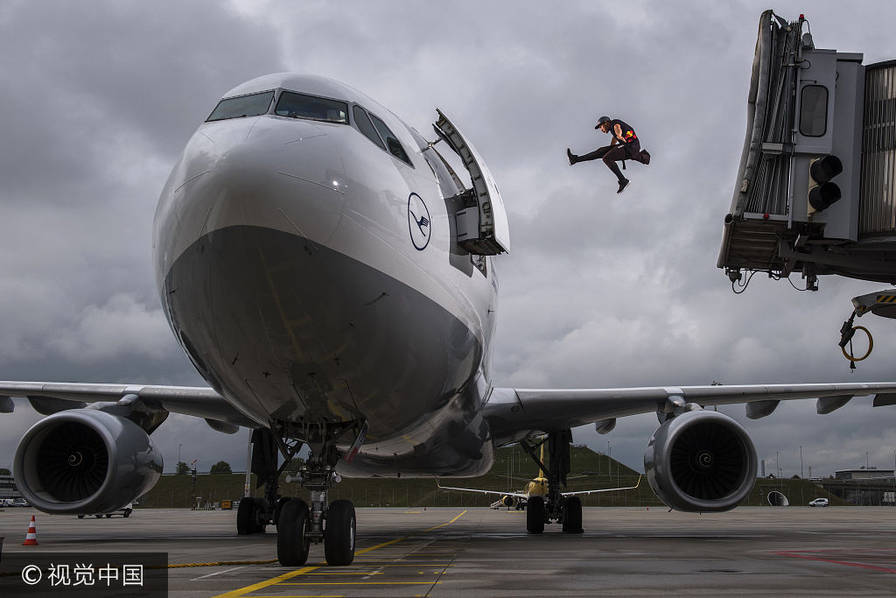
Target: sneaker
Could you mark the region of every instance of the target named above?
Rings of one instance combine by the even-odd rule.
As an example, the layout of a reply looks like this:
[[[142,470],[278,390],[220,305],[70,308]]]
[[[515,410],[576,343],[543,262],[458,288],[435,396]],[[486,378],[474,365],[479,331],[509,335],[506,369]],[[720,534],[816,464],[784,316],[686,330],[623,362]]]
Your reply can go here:
[[[575,164],[577,156],[574,155],[568,147],[566,151],[567,153],[568,158],[570,165],[571,165]]]
[[[630,182],[631,181],[627,179],[623,179],[619,181],[619,187],[617,191],[617,193],[622,193],[626,187],[627,187]]]
[[[643,164],[648,165],[649,165],[651,158],[650,154],[647,150],[643,150],[639,153],[641,153],[641,160]]]

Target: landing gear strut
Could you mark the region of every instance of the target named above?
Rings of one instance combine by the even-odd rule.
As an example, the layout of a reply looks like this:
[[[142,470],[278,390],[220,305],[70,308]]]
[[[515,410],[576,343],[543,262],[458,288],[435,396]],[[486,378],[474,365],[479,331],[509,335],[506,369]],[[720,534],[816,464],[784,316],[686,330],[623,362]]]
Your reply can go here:
[[[237,514],[237,534],[244,535],[258,533],[264,533],[267,525],[277,522],[276,512],[281,500],[278,495],[279,478],[282,468],[277,468],[277,444],[273,435],[269,430],[257,429],[252,432],[251,441],[253,445],[251,471],[257,475],[258,485],[265,484],[265,498],[243,497],[240,502]]]
[[[520,444],[545,474],[547,481],[547,496],[530,496],[527,502],[527,531],[532,534],[541,534],[546,523],[562,523],[563,533],[582,533],[582,511],[581,500],[574,496],[566,497],[562,495],[561,486],[565,487],[570,469],[570,445],[573,438],[569,429],[549,433],[538,442],[524,441]],[[536,449],[546,444],[549,459],[547,467],[536,453]]]

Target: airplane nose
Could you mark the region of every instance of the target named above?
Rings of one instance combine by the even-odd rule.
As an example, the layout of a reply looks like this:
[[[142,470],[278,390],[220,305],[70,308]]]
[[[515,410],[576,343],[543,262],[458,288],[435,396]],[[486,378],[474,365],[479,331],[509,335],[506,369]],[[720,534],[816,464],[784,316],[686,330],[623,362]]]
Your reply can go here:
[[[257,118],[230,121],[200,128],[191,140],[162,193],[156,218],[157,275],[164,275],[179,255],[205,235],[231,227],[261,227],[294,234],[319,243],[326,243],[338,225],[344,205],[347,186],[336,136],[341,132],[338,127],[298,121],[284,123],[281,119]]]

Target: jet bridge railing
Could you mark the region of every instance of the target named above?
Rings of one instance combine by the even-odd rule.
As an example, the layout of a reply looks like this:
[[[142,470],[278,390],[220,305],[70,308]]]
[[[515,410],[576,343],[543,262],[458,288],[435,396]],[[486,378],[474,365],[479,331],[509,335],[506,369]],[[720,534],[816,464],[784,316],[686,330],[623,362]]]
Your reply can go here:
[[[787,187],[793,143],[790,134],[792,129],[794,106],[791,100],[796,83],[796,70],[800,49],[800,26],[790,26],[771,11],[765,11],[760,18],[759,34],[754,59],[750,92],[748,98],[748,114],[747,129],[733,205],[732,214],[739,218],[749,214],[787,215]]]

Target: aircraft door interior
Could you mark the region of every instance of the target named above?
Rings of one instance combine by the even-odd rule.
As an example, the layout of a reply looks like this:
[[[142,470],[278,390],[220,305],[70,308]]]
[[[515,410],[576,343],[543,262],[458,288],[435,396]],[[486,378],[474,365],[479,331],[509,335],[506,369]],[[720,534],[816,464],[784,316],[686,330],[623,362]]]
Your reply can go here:
[[[455,214],[456,233],[458,245],[471,254],[482,255],[494,255],[510,251],[509,224],[503,201],[492,176],[480,154],[474,148],[461,134],[458,128],[446,117],[442,111],[437,109],[439,118],[433,125],[435,131],[444,142],[458,155],[471,176],[472,188],[465,190],[456,197],[463,200]]]

